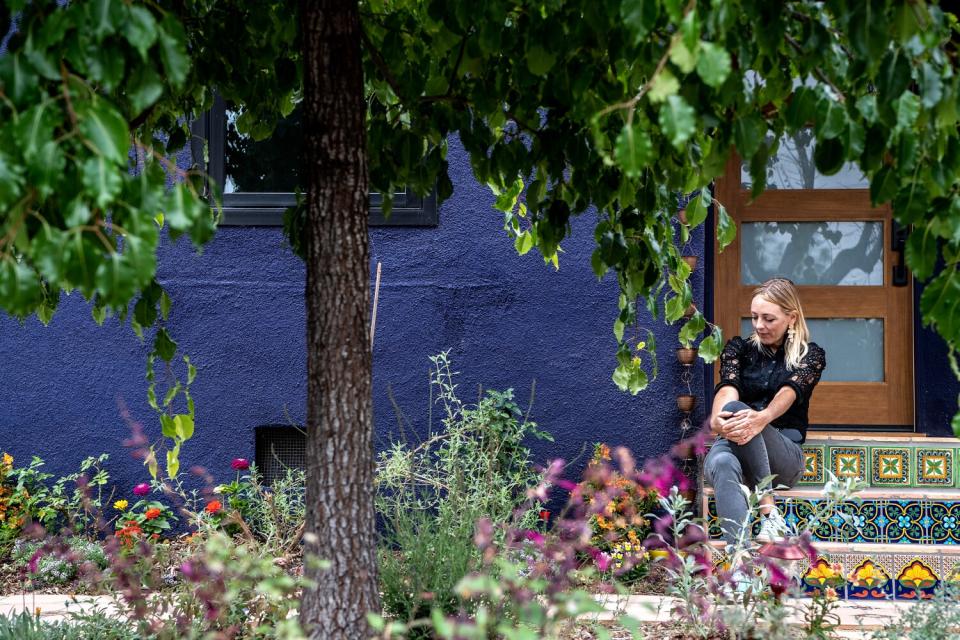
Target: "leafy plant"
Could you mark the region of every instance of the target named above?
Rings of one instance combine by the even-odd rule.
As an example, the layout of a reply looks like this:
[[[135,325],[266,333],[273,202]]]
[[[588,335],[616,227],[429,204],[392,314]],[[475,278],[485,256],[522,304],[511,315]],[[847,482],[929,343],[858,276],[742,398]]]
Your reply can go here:
[[[898,618],[885,624],[883,628],[875,631],[871,636],[872,640],[949,640],[955,638],[960,630],[960,590],[953,584],[935,591],[934,598],[920,602],[903,609]]]
[[[5,616],[0,615],[0,640],[145,640],[145,638],[132,629],[128,622],[102,612],[95,612],[84,614],[72,613],[68,619],[57,621],[45,620],[25,611],[15,615]]]
[[[456,395],[455,373],[451,369],[447,351],[431,358],[434,366],[431,383],[443,408],[442,428],[418,444],[398,442],[380,455],[377,468],[377,511],[383,523],[379,554],[379,569],[385,609],[391,615],[407,621],[425,614],[434,606],[451,613],[459,603],[454,587],[479,561],[482,555],[473,542],[475,523],[481,518],[500,523],[511,521],[520,508],[519,521],[531,528],[539,519],[539,507],[527,504],[527,491],[537,485],[539,474],[532,468],[527,438],[551,439],[549,435],[524,417],[510,390],[503,392],[488,390],[475,406],[464,404]]]

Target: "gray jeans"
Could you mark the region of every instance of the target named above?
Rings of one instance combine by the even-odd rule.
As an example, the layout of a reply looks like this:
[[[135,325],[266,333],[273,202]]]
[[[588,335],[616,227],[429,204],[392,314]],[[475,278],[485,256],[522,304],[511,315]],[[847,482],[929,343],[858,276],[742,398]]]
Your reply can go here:
[[[731,544],[736,541],[748,510],[747,500],[740,487],[741,483],[754,489],[759,481],[768,476],[774,475],[770,489],[782,486],[793,487],[803,473],[803,457],[801,447],[774,427],[768,425],[760,433],[744,445],[739,445],[719,436],[704,460],[705,479],[714,488],[716,505],[724,540]],[[723,406],[723,411],[737,412],[751,407],[740,401],[732,401]]]

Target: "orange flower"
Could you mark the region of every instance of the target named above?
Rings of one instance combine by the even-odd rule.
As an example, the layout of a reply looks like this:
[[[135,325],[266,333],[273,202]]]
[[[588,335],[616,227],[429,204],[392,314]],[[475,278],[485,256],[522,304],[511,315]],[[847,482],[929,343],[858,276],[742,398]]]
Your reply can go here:
[[[158,508],[149,508],[145,513],[145,518],[148,520],[152,520],[158,518],[161,514],[161,510]]]
[[[205,511],[210,514],[214,514],[218,512],[222,509],[222,505],[220,501],[216,500],[212,500],[205,506]]]

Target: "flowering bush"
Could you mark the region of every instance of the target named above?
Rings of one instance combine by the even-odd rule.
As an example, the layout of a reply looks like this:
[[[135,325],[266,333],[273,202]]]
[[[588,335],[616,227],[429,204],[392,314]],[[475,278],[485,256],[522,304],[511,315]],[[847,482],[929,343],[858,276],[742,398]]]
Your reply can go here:
[[[594,448],[594,453],[585,473],[585,478],[574,490],[590,504],[604,504],[603,509],[590,516],[591,542],[597,549],[622,561],[626,554],[634,568],[631,580],[643,576],[647,557],[643,552],[642,543],[651,531],[651,518],[659,503],[659,492],[638,482],[634,474],[625,474],[613,467],[610,448],[607,444],[597,443]],[[628,467],[632,472],[632,461],[628,461]]]
[[[128,501],[120,499],[114,503],[114,507],[120,512],[116,519],[116,537],[128,546],[141,535],[149,536],[153,539],[159,539],[161,535],[170,530],[173,523],[178,520],[169,507],[158,501],[139,500],[133,506],[128,508]]]

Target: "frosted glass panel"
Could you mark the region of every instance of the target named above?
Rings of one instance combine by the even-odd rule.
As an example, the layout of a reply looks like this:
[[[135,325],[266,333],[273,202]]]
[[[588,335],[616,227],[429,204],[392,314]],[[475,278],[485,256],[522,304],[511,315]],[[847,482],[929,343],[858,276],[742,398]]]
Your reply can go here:
[[[869,182],[856,165],[848,162],[834,175],[826,176],[819,173],[814,164],[815,139],[812,130],[807,129],[793,135],[785,134],[781,139],[776,155],[769,159],[767,165],[767,189],[869,189]],[[741,163],[741,181],[743,189],[749,189],[752,181],[747,163]],[[772,144],[772,135],[768,139],[768,144]]]
[[[822,375],[821,381],[837,381],[882,382],[884,378],[884,327],[882,318],[853,318],[821,319],[806,319],[813,340],[826,351],[827,366]],[[741,322],[741,335],[747,337],[753,332],[751,320],[744,317]]]
[[[859,221],[855,222],[772,222],[742,223],[741,228],[741,283],[746,284],[758,284],[773,276],[786,277],[798,285],[835,285],[856,286],[883,285],[883,223],[879,221]]]

